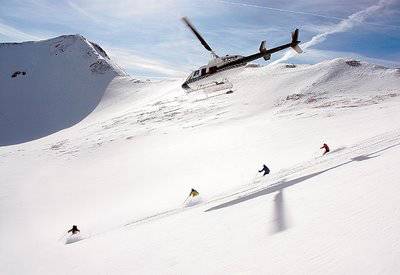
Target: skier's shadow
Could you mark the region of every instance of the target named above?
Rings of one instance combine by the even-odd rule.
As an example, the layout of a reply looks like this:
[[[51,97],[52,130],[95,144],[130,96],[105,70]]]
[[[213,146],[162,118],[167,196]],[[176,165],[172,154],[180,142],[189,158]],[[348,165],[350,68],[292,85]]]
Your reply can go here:
[[[239,197],[235,199],[207,209],[205,212],[217,210],[223,208],[232,206],[249,200],[276,192],[304,181],[317,176],[321,174],[352,162],[354,161],[352,160],[346,162],[324,170],[304,176],[293,179],[288,181],[284,179],[276,183],[266,187],[254,193],[252,193]]]
[[[276,192],[281,192],[281,195],[277,196],[275,203],[276,207],[275,214],[276,212],[277,221],[281,220],[280,225],[276,228],[286,228],[286,224],[284,219],[282,219],[284,210],[284,207],[282,190],[286,188],[307,180],[332,170],[348,164],[354,162],[359,162],[369,160],[377,157],[381,155],[375,155],[378,153],[400,145],[400,142],[382,149],[365,155],[361,155],[350,159],[350,160],[324,170],[293,179],[288,181],[284,179],[276,183],[263,188],[253,193],[247,194],[227,202],[217,205],[204,211],[207,212],[212,211],[228,207],[262,196],[270,194]]]
[[[347,148],[345,147],[340,147],[335,149],[331,151],[330,150],[330,154],[339,152],[344,150],[345,149]]]

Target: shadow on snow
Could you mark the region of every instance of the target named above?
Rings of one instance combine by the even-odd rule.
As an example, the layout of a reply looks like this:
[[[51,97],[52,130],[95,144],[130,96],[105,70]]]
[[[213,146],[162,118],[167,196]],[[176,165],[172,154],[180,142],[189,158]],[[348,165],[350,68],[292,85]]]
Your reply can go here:
[[[321,171],[313,173],[300,177],[288,181],[284,179],[276,183],[266,187],[254,193],[248,194],[230,201],[221,204],[210,208],[204,211],[206,212],[217,210],[223,208],[232,206],[258,197],[270,194],[276,192],[280,192],[284,189],[302,182],[332,170],[348,164],[354,162],[358,162],[372,159],[381,156],[375,154],[385,151],[389,149],[400,145],[400,143],[398,143],[382,149],[365,155],[361,155],[353,158],[345,162]],[[275,212],[278,217],[281,217],[284,209],[283,198],[283,194],[278,194],[275,198]],[[283,221],[280,227],[285,229],[285,224]]]

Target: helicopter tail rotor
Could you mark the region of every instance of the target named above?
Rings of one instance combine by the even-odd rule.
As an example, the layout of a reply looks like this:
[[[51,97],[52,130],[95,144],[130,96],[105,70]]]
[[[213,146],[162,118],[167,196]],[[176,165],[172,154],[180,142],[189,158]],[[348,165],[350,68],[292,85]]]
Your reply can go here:
[[[303,52],[301,48],[297,45],[302,41],[298,41],[298,36],[299,30],[297,29],[293,32],[292,33],[292,39],[291,46],[296,52],[300,54],[301,53]]]
[[[271,56],[271,54],[267,54],[266,41],[262,41],[259,48],[260,53],[264,53],[265,55],[263,57],[265,61],[269,60]]]

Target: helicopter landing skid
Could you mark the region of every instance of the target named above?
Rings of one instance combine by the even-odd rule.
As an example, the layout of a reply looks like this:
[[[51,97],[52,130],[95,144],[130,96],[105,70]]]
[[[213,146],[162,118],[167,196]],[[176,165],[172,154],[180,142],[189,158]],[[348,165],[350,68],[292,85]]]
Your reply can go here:
[[[233,84],[226,79],[222,80],[224,81],[218,81],[218,83],[215,82],[204,84],[195,89],[193,89],[188,93],[189,95],[191,91],[202,91],[199,93],[193,93],[193,95],[197,98],[193,101],[196,102],[207,100],[213,98],[219,97],[225,95],[231,94],[235,91],[232,90],[233,86]]]
[[[188,92],[201,91],[207,93],[211,93],[223,90],[228,90],[227,93],[227,94],[232,93],[233,84],[227,79],[224,79],[220,81],[215,81],[198,85],[196,88],[193,88],[188,91]]]

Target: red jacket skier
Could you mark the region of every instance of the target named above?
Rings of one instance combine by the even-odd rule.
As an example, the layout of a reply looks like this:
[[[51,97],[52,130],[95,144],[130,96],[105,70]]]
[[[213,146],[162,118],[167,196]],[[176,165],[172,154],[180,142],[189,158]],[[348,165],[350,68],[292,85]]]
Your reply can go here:
[[[324,155],[330,151],[329,147],[325,142],[322,147],[319,149],[325,149],[324,153],[322,154]]]

